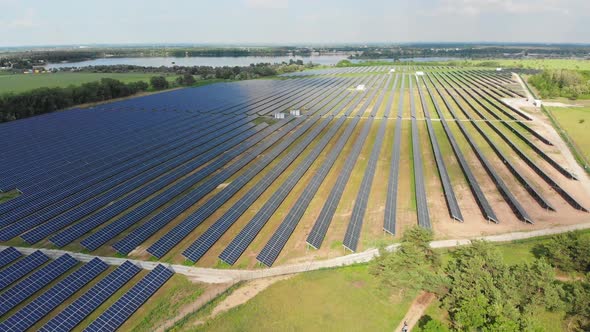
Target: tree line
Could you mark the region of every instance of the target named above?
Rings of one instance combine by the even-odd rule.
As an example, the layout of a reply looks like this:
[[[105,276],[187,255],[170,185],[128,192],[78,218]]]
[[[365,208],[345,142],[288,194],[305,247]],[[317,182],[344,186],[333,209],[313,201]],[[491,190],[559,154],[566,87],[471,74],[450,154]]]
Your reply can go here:
[[[538,91],[542,98],[546,98],[565,97],[571,99],[576,99],[581,98],[585,99],[590,98],[590,72],[582,71],[567,70],[546,70],[538,74],[531,76],[528,80]]]
[[[404,233],[399,251],[391,252],[382,251],[380,256],[371,263],[370,270],[382,283],[384,287],[397,291],[427,291],[436,294],[442,304],[442,308],[448,312],[449,323],[439,321],[428,316],[422,317],[415,331],[543,331],[545,327],[538,317],[545,312],[565,311],[565,322],[571,330],[590,330],[590,239],[577,232],[556,235],[544,243],[532,248],[535,258],[528,262],[517,264],[507,264],[497,246],[485,241],[474,241],[471,245],[460,247],[448,253],[447,263],[443,263],[441,252],[432,249],[428,244],[433,238],[431,231],[420,228],[414,228]],[[583,276],[569,281],[556,280],[555,269]]]
[[[71,67],[60,68],[60,71],[75,72],[108,73],[154,73],[183,75],[188,74],[196,76],[196,79],[227,79],[238,80],[249,79],[272,76],[280,74],[294,72],[315,66],[311,64],[306,64],[301,60],[290,60],[289,62],[275,63],[258,63],[247,66],[225,66],[221,67],[203,66],[174,66],[168,67],[164,66],[158,67],[151,67],[131,65],[111,65],[107,66]]]
[[[42,114],[68,108],[76,105],[94,102],[106,101],[112,99],[130,96],[139,92],[146,91],[149,87],[148,83],[142,81],[126,83],[110,78],[104,78],[99,81],[87,83],[78,86],[47,88],[40,88],[21,93],[11,93],[0,96],[0,122],[5,122]]]

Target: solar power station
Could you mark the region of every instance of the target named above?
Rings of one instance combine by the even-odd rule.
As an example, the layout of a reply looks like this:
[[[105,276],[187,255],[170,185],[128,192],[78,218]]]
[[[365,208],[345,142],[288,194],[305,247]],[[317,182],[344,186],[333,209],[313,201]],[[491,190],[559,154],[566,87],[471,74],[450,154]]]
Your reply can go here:
[[[95,319],[85,323],[88,331],[115,331],[173,275],[172,271],[162,265],[158,265],[150,272],[145,271],[139,279],[138,277],[142,269],[128,261],[117,267],[109,268],[108,264],[97,258],[85,263],[80,262],[67,253],[53,260],[40,251],[35,251],[29,255],[23,255],[11,246],[1,251],[0,255],[10,255],[15,252],[21,257],[0,270],[0,278],[3,290],[0,294],[0,331],[25,331],[29,330],[46,331],[70,331],[80,326],[94,312],[126,284],[133,280],[137,283],[121,296]],[[91,284],[90,288],[85,288]]]
[[[448,236],[526,230],[560,221],[587,218],[588,199],[582,193],[580,181],[555,141],[555,134],[539,123],[537,110],[516,108],[511,100],[525,100],[527,93],[510,71],[432,66],[396,66],[392,65],[321,69],[286,74],[279,80],[255,80],[182,89],[95,106],[89,109],[73,109],[1,124],[0,191],[18,190],[21,195],[0,204],[0,242],[9,247],[23,241],[29,245],[128,257],[147,260],[153,257],[175,263],[189,261],[208,268],[221,263],[238,267],[270,266],[308,259],[320,259],[362,251],[393,240],[406,229],[415,225],[441,231]],[[100,260],[82,264],[68,255],[53,259],[39,251],[27,256],[10,247],[0,252],[1,331],[23,330],[34,326],[46,331],[71,330],[142,272],[130,262],[113,269]],[[146,275],[87,327],[89,331],[117,330],[173,273],[162,266]],[[56,314],[57,306],[75,293],[77,298]],[[83,294],[77,296],[83,283],[100,278]],[[49,314],[55,315],[43,327],[35,325]]]

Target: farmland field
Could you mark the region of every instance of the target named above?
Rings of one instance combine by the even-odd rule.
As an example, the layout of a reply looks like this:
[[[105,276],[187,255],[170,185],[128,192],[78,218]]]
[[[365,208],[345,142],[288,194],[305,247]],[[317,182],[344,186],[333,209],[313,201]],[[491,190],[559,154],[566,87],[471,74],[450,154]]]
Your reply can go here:
[[[97,81],[103,78],[111,78],[119,80],[126,83],[138,81],[144,81],[148,83],[151,77],[157,75],[152,73],[98,73],[48,73],[46,74],[28,74],[0,75],[0,94],[10,92],[17,93],[43,87],[66,87],[72,85],[79,85],[85,83]],[[168,76],[168,81],[173,81],[177,76]]]
[[[560,125],[569,135],[577,146],[579,151],[585,153],[584,157],[588,160],[590,160],[590,107],[549,107],[550,110]]]

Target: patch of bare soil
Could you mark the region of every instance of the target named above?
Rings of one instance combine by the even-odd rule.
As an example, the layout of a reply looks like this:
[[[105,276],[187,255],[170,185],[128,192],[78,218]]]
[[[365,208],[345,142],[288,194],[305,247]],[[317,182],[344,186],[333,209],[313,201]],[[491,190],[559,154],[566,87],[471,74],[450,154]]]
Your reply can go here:
[[[232,286],[232,283],[227,283],[225,284],[212,284],[208,285],[204,293],[199,296],[195,301],[186,305],[185,307],[181,308],[180,312],[174,317],[167,320],[161,325],[157,327],[156,331],[165,331],[173,326],[177,322],[184,318],[186,316],[196,311]]]
[[[245,303],[265,289],[276,282],[290,278],[295,275],[285,275],[270,278],[256,279],[246,283],[245,285],[235,290],[214,308],[209,316],[202,320],[195,321],[195,325],[203,324],[207,320],[215,317],[219,314]]]
[[[431,293],[422,292],[412,303],[408,311],[397,327],[394,331],[401,331],[404,325],[404,321],[407,324],[410,332],[424,313],[426,309],[435,298],[435,295]]]

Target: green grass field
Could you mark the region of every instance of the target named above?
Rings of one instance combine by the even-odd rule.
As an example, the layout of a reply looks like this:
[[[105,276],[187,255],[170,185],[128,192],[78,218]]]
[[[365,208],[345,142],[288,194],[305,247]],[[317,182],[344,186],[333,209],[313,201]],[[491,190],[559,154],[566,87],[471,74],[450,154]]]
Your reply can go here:
[[[403,317],[415,294],[407,294],[403,296],[392,296],[379,289],[378,281],[369,274],[367,264],[331,270],[322,270],[301,274],[290,279],[275,283],[245,304],[218,316],[201,327],[194,327],[193,321],[187,321],[184,326],[178,326],[173,330],[220,331],[381,331],[392,330]]]
[[[578,151],[582,152],[587,160],[590,160],[590,107],[549,107],[548,109],[559,123],[559,124],[568,134],[574,142],[578,149]]]
[[[520,67],[532,69],[560,69],[583,70],[590,70],[590,60],[559,59],[492,59],[488,60],[484,60],[468,61],[473,65],[477,66],[487,62],[495,62],[499,63],[501,67]]]
[[[98,81],[102,78],[111,78],[119,80],[126,83],[137,81],[144,81],[149,83],[149,78],[160,74],[148,73],[59,73],[53,74],[28,74],[0,75],[0,94],[11,92],[17,93],[43,87],[66,87],[70,85],[79,85],[90,82]],[[168,76],[168,81],[173,81],[177,76],[172,75]]]

